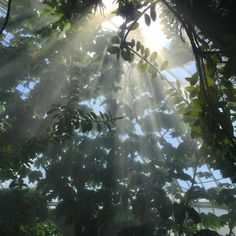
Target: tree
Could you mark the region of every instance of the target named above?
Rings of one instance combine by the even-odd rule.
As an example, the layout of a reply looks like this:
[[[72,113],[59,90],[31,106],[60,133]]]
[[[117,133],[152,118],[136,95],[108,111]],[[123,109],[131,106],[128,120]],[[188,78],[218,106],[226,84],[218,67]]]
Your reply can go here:
[[[50,202],[57,198],[58,203],[54,212],[59,217],[74,227],[74,235],[93,235],[109,232],[109,226],[116,222],[123,223],[119,235],[167,235],[171,231],[193,235],[209,235],[215,228],[228,223],[231,231],[235,224],[235,190],[225,184],[221,188],[205,190],[196,183],[197,176],[209,176],[209,172],[203,174],[199,169],[205,162],[209,164],[222,155],[206,145],[199,150],[199,143],[191,139],[188,127],[180,121],[182,117],[175,111],[188,109],[189,114],[184,115],[186,121],[193,124],[199,116],[201,105],[196,98],[196,75],[189,79],[191,83],[190,96],[184,97],[179,83],[173,84],[165,80],[157,71],[155,65],[157,55],[144,47],[140,42],[124,40],[125,32],[130,29],[125,27],[118,36],[112,37],[114,32],[105,32],[99,27],[100,21],[95,26],[85,14],[97,5],[95,1],[86,6],[87,1],[82,1],[77,7],[76,2],[46,1],[49,7],[41,10],[41,17],[29,7],[27,11],[32,16],[31,21],[23,18],[18,24],[8,26],[15,35],[8,45],[2,44],[1,53],[8,51],[8,59],[5,59],[1,81],[5,81],[2,85],[1,110],[1,181],[9,180],[24,190],[25,178],[35,183],[37,190]],[[228,214],[221,218],[214,215],[199,214],[193,207],[195,200],[205,198],[228,209]],[[53,8],[56,19],[49,27],[41,28],[42,14],[50,13]],[[132,66],[125,80],[123,71],[127,65],[124,61],[133,61],[135,52],[141,57],[137,67]],[[123,1],[117,13],[127,16],[127,10],[141,10],[138,5],[134,9],[132,3]],[[21,0],[12,11],[19,20],[26,2]],[[197,123],[190,133],[197,138],[202,137]],[[190,186],[188,190],[177,184],[176,180],[186,181]],[[146,16],[146,24],[156,17],[153,12]],[[112,123],[112,117],[125,117],[116,122],[116,129]],[[136,18],[134,13],[128,22],[133,24]],[[76,22],[76,16],[84,16],[83,20]],[[78,26],[83,27],[78,35],[75,31]],[[200,222],[205,229],[198,232]],[[228,172],[224,175],[229,175],[229,168],[221,168]],[[122,58],[119,62],[112,54]],[[60,40],[54,41],[54,33]],[[184,103],[192,98],[192,104]],[[33,25],[39,29],[35,34]],[[99,115],[99,109],[106,112]],[[166,61],[161,67],[165,70]],[[187,170],[193,170],[192,176]],[[170,101],[175,105],[169,107]],[[19,56],[23,54],[24,60]]]
[[[190,95],[192,101],[183,115],[192,127],[192,137],[202,137],[206,144],[211,146],[220,150],[224,150],[223,160],[228,163],[226,168],[222,166],[222,159],[216,160],[216,165],[220,166],[224,169],[224,173],[234,179],[235,142],[234,113],[235,115],[234,100],[234,92],[235,60],[234,41],[235,33],[232,24],[234,17],[235,8],[234,3],[227,1],[222,1],[220,5],[213,1],[175,1],[161,1],[164,6],[162,11],[167,14],[162,14],[162,21],[168,34],[172,35],[177,32],[182,37],[184,31],[189,41],[195,56],[197,69],[198,73],[191,78],[186,79],[190,82],[190,86],[186,88]],[[151,2],[147,1],[143,4],[147,7],[144,10],[139,7],[134,8],[130,14],[125,15],[126,19],[126,24],[122,26],[121,33],[119,33],[121,50],[125,55],[129,54],[128,60],[131,61],[133,55],[138,55],[151,68],[155,71],[158,69],[147,59],[148,55],[143,51],[139,53],[133,49],[136,44],[136,50],[140,48],[139,42],[127,42],[126,40],[129,33],[137,23],[140,17],[144,16],[147,27],[156,19],[156,8],[157,2]],[[118,9],[118,14],[122,14],[122,10],[125,6],[125,2],[121,2]],[[175,88],[172,95],[176,97]],[[181,104],[181,101],[175,104]],[[137,4],[133,1],[133,5]],[[121,52],[117,49],[117,53]],[[196,120],[196,113],[198,118]]]
[[[168,32],[177,32],[181,37],[183,28],[189,40],[195,56],[198,71],[198,75],[193,78],[190,85],[189,90],[193,99],[197,99],[193,95],[196,95],[198,99],[195,103],[200,103],[201,109],[198,115],[199,119],[185,118],[193,121],[191,125],[195,127],[194,130],[201,130],[192,136],[202,136],[207,143],[220,150],[225,149],[224,161],[230,164],[232,170],[227,175],[233,177],[235,171],[234,168],[235,139],[234,134],[234,115],[235,111],[234,104],[234,87],[235,63],[234,40],[235,34],[233,25],[235,13],[235,4],[231,1],[192,1],[188,0],[182,1],[160,1],[164,6],[164,11],[168,13],[163,16],[163,21]],[[159,1],[145,1],[141,4],[135,1],[118,1],[118,6],[117,13],[126,19],[125,24],[123,24],[120,35],[121,39],[120,41],[123,55],[127,60],[132,60],[134,52],[130,49],[132,44],[125,44],[126,39],[130,31],[137,22],[140,17],[144,15],[147,25],[150,25],[152,19],[154,22],[156,18],[156,6]],[[43,28],[40,32],[46,31],[49,35],[51,30],[67,27],[90,11],[104,8],[102,2],[96,1],[67,2],[63,1],[56,3],[49,1],[44,2],[48,7],[44,12],[49,13],[53,10],[53,14],[60,16],[49,27]],[[146,13],[150,8],[150,16]],[[213,120],[210,127],[208,122]],[[191,115],[190,110],[187,114]],[[193,103],[189,109],[192,109]],[[218,163],[219,167],[222,164]]]

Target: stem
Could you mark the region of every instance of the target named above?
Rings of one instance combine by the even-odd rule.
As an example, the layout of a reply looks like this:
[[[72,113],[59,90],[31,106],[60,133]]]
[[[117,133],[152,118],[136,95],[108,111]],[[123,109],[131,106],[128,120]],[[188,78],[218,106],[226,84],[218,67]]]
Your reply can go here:
[[[181,94],[182,97],[184,102],[187,104],[189,104],[189,101],[185,99],[177,88],[168,80],[164,77],[155,65],[154,65],[143,56],[130,47],[127,48],[136,55],[143,60],[151,67],[164,79],[166,83],[178,93]]]
[[[11,5],[11,0],[8,0],[8,7],[7,12],[3,25],[0,30],[0,36],[2,34],[6,27],[8,23],[10,15]]]
[[[139,20],[150,8],[158,2],[159,1],[156,1],[150,4],[150,5],[146,7],[139,17],[136,19],[135,20],[130,26],[127,30],[124,36],[121,41],[121,46],[122,46],[131,30],[132,30],[132,28]]]

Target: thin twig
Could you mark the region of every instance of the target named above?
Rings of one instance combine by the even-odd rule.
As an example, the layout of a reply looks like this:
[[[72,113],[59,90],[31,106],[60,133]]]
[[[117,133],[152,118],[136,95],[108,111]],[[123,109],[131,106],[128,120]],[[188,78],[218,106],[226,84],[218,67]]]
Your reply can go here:
[[[3,25],[0,30],[0,36],[2,34],[6,27],[9,21],[10,14],[11,8],[11,0],[8,0],[8,7],[7,12]]]
[[[143,56],[130,47],[127,48],[136,55],[143,60],[151,67],[166,81],[168,85],[172,88],[178,93],[180,93],[178,89],[168,80],[164,77],[155,65],[154,65],[148,60]],[[182,98],[185,103],[188,104],[189,104],[189,101],[185,99],[182,95],[182,92],[181,94]]]
[[[159,1],[156,1],[150,4],[150,5],[146,7],[137,19],[134,20],[134,21],[127,30],[124,36],[121,41],[121,46],[122,46],[126,39],[130,31],[131,31],[133,27],[146,12],[154,5]]]

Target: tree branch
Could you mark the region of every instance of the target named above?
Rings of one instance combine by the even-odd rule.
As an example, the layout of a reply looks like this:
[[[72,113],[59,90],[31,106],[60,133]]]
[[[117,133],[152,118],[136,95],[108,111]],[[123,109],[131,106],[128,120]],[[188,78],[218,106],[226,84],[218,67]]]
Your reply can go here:
[[[6,27],[8,23],[10,15],[11,7],[11,0],[8,0],[8,7],[6,16],[3,24],[0,30],[0,36],[2,34]]]
[[[134,20],[134,21],[127,30],[123,38],[122,37],[121,46],[122,46],[131,30],[132,30],[133,27],[146,12],[154,5],[159,1],[156,1],[152,3],[146,7],[138,18]]]
[[[162,78],[165,80],[168,85],[178,93],[180,93],[176,87],[167,79],[163,76],[156,66],[154,65],[148,60],[143,56],[141,55],[133,49],[130,47],[127,48],[137,56],[147,63],[150,67],[154,69],[161,77]],[[183,100],[186,104],[189,104],[189,101],[182,96],[182,94],[180,94]]]

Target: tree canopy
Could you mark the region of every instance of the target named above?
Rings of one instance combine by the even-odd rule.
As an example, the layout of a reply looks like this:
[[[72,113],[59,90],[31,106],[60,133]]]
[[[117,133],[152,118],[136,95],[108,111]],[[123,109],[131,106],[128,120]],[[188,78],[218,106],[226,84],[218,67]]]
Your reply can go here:
[[[42,1],[22,0],[15,2],[9,1],[2,20],[0,54],[0,180],[3,186],[0,192],[0,235],[79,235],[83,236],[100,235],[169,235],[174,232],[183,235],[219,235],[216,230],[227,225],[227,235],[232,235],[236,224],[236,190],[234,186],[236,179],[235,155],[236,151],[235,134],[235,72],[235,29],[233,25],[236,7],[233,1],[162,0],[158,1],[117,0],[117,9],[108,16],[119,15],[124,19],[116,31],[104,29],[102,25],[105,18],[96,13],[105,14],[105,5],[101,0]],[[158,52],[152,52],[143,40],[135,36],[143,18],[147,28],[159,18],[172,47],[168,49],[172,54],[177,44],[183,52],[191,48],[195,59],[197,72],[184,80],[171,81],[162,72],[168,69],[168,61],[160,59]],[[197,211],[197,202],[203,200],[225,211],[224,215]],[[219,180],[211,179],[213,170],[220,170]],[[207,189],[204,183],[218,182]],[[221,182],[222,177],[230,177],[227,181]]]

